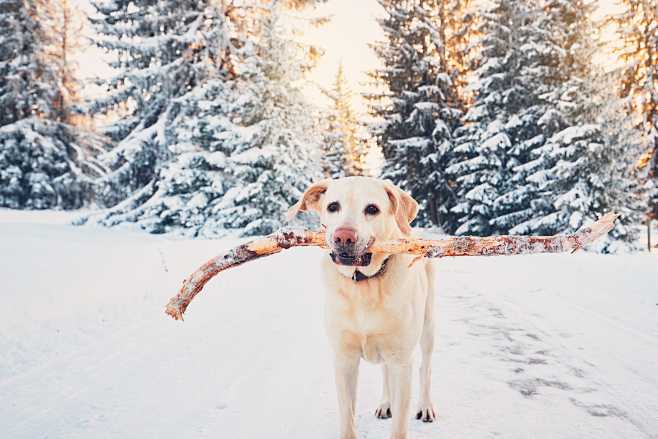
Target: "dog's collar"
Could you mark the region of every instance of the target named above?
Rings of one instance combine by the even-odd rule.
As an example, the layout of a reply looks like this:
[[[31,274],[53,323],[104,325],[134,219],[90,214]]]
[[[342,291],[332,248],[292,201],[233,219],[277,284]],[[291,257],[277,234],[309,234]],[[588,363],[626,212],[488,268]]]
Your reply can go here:
[[[379,270],[371,276],[366,275],[359,270],[355,270],[351,278],[354,282],[358,282],[370,279],[377,277],[381,275],[386,271],[387,265],[389,258],[387,257],[382,263]]]

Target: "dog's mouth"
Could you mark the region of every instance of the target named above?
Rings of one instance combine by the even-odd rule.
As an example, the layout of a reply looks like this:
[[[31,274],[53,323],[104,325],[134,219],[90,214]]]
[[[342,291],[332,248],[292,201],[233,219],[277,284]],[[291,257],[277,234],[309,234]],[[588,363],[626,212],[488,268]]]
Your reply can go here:
[[[372,252],[367,252],[360,255],[352,255],[345,252],[337,253],[331,251],[330,256],[332,260],[335,264],[349,266],[366,266],[370,265],[372,257]]]

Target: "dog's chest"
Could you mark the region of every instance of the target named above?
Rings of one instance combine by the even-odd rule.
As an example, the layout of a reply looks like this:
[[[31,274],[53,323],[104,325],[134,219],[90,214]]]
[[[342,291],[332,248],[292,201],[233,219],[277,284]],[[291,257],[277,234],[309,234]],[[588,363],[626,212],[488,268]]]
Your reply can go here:
[[[357,352],[365,359],[371,362],[380,362],[398,346],[408,324],[408,308],[404,304],[398,303],[399,299],[392,292],[382,289],[382,285],[370,281],[370,285],[358,285],[358,288],[339,288],[328,303],[328,321],[330,334],[339,349]]]
[[[390,354],[393,349],[399,330],[400,324],[397,318],[390,313],[383,310],[372,311],[365,308],[358,307],[351,324],[353,331],[346,329],[343,334],[343,342],[348,344],[355,343],[359,344],[353,348],[360,349],[361,355],[364,359],[370,362],[377,363],[383,361],[383,357]]]
[[[363,294],[361,297],[357,296],[351,300],[347,300],[346,319],[353,328],[360,333],[367,334],[386,334],[392,332],[398,325],[398,317],[391,311],[390,302],[386,297],[369,297]]]

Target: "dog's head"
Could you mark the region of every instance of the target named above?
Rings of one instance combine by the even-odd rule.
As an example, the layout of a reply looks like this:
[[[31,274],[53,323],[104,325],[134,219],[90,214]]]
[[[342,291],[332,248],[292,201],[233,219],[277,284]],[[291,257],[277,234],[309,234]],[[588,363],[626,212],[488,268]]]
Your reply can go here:
[[[389,181],[366,177],[349,177],[334,180],[328,179],[312,184],[305,192],[302,197],[288,212],[291,217],[302,211],[313,211],[319,214],[322,225],[326,227],[327,244],[331,250],[333,262],[340,266],[360,266],[359,270],[368,275],[372,275],[378,270],[386,255],[373,255],[367,251],[376,240],[383,241],[400,238],[409,235],[411,231],[410,224],[416,216],[419,206],[412,197]],[[349,274],[350,269],[345,268],[339,271]]]

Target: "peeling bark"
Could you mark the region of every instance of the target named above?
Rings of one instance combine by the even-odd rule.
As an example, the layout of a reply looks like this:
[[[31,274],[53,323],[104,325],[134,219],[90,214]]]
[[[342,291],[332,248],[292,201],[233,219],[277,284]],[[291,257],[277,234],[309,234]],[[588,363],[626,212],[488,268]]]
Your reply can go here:
[[[549,253],[574,252],[593,242],[610,231],[619,215],[614,213],[608,213],[594,223],[570,235],[538,236],[451,237],[437,240],[412,238],[380,243],[374,242],[368,251],[376,253],[399,254],[403,253],[432,258],[451,256],[489,256]],[[185,280],[178,294],[170,300],[166,307],[166,313],[177,320],[183,320],[183,314],[192,300],[202,289],[208,281],[222,271],[262,257],[277,253],[292,247],[316,246],[326,249],[325,233],[302,230],[284,230],[241,245],[217,256],[207,262]]]

